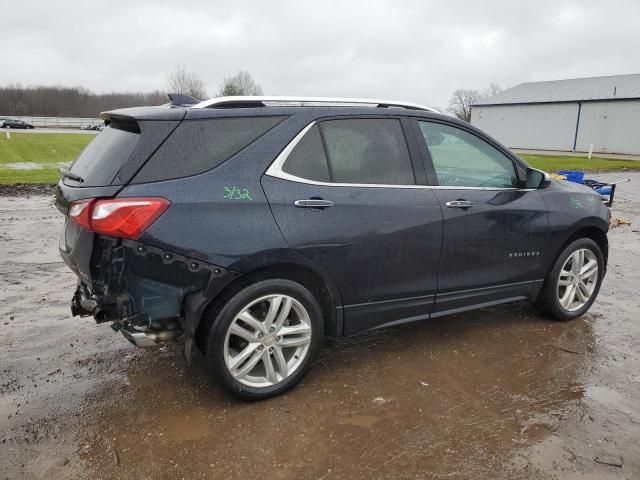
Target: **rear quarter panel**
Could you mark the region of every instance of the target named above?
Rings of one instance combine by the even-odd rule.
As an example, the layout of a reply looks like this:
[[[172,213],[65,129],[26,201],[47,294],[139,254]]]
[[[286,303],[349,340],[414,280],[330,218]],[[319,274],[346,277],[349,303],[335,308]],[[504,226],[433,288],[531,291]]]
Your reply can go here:
[[[260,183],[260,178],[272,160],[277,156],[289,136],[293,137],[297,131],[294,123],[285,120],[251,145],[217,167],[205,173],[178,179],[126,186],[118,196],[161,196],[171,201],[171,207],[139,238],[142,242],[229,269],[246,268],[246,260],[239,266],[238,262],[248,256],[287,248],[286,243],[273,217]]]

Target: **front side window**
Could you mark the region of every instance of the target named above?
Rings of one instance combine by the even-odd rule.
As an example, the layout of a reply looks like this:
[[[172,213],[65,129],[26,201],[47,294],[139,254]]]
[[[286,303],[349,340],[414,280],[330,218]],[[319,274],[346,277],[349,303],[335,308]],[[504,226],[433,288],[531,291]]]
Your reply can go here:
[[[284,172],[305,179],[326,182],[356,184],[415,185],[415,179],[408,150],[400,122],[396,119],[340,119],[320,122],[309,130],[292,151],[282,168]]]
[[[513,162],[501,152],[483,140],[461,129],[437,123],[419,121],[419,125],[429,151],[436,173],[439,185],[446,186],[504,188],[514,188],[518,186],[518,180]]]

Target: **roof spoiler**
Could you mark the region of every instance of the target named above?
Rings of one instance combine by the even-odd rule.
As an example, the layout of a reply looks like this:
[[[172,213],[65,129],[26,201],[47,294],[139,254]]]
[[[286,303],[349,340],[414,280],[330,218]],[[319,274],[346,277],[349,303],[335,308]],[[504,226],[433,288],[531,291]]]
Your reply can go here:
[[[169,93],[168,96],[170,100],[170,105],[175,106],[189,106],[194,105],[199,103],[201,101],[189,95],[178,93]]]
[[[126,115],[119,114],[111,112],[102,112],[100,116],[104,121],[106,126],[110,126],[117,129],[131,132],[132,133],[140,133],[140,127],[137,121],[134,117]]]
[[[128,122],[151,121],[155,120],[160,121],[179,121],[183,119],[187,111],[183,108],[168,108],[165,106],[147,106],[145,107],[131,107],[116,109],[100,113],[100,118],[106,121],[121,122]]]

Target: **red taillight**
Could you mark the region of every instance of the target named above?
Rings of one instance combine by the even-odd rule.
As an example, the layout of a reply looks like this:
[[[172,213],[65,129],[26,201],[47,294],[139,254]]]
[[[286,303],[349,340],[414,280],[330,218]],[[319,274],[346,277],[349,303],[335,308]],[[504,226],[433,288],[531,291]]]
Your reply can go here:
[[[86,199],[73,202],[69,205],[68,216],[83,228],[89,230],[91,229],[90,225],[91,205],[96,199]]]
[[[127,198],[81,200],[70,204],[69,217],[75,221],[82,227],[100,234],[130,239],[136,239],[170,206],[170,202],[163,198],[150,198],[131,197]]]

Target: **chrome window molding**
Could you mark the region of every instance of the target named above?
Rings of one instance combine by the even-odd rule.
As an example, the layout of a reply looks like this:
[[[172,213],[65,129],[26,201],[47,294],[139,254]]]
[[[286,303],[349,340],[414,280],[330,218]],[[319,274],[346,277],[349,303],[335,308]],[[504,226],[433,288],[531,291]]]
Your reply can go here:
[[[474,190],[497,191],[531,191],[536,189],[509,187],[479,187],[457,186],[405,185],[379,184],[347,183],[325,182],[308,179],[287,173],[283,169],[284,164],[293,150],[310,129],[314,127],[317,122],[313,121],[297,134],[274,160],[265,173],[265,175],[272,177],[299,183],[319,186],[334,187],[377,188],[410,189],[427,189],[450,190]]]
[[[407,102],[375,99],[326,97],[305,97],[283,96],[228,96],[206,100],[191,106],[190,108],[202,108],[233,107],[234,104],[238,105],[255,103],[264,106],[272,105],[285,106],[347,106],[394,107],[433,112],[434,113],[441,113],[436,109],[426,106]]]

